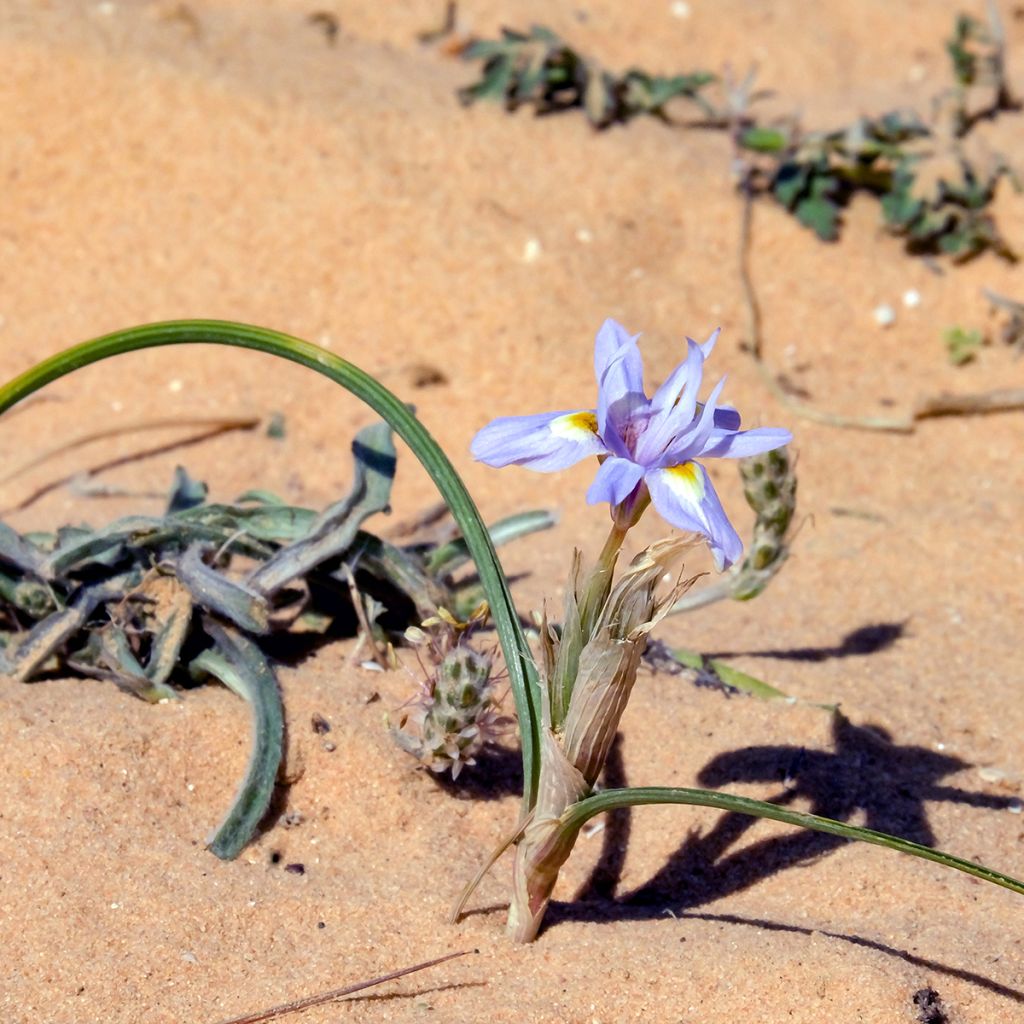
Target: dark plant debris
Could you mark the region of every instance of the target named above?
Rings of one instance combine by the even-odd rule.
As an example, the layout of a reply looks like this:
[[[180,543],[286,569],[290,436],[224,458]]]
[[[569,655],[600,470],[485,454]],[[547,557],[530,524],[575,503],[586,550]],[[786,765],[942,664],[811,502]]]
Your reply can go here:
[[[949,1020],[939,995],[934,989],[927,987],[915,992],[912,998],[912,1003],[917,1010],[916,1019],[921,1024],[949,1024]]]

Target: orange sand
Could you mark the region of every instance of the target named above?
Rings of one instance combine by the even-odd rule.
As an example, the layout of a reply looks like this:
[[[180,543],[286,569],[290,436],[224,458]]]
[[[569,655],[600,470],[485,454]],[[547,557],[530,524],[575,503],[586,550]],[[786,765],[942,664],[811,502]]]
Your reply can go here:
[[[1004,807],[1022,788],[1024,415],[928,421],[911,437],[838,431],[795,419],[770,398],[740,346],[745,323],[735,257],[738,216],[725,137],[642,122],[594,135],[578,114],[542,119],[454,101],[474,70],[414,39],[441,19],[441,2],[321,4],[341,21],[334,46],[306,18],[319,5],[297,2],[12,0],[0,20],[0,374],[4,379],[68,344],[134,322],[207,315],[267,324],[330,346],[414,402],[490,517],[540,505],[559,510],[560,527],[507,551],[522,609],[557,599],[572,543],[593,550],[606,530],[606,514],[581,502],[592,466],[549,478],[473,464],[467,441],[492,416],[589,404],[592,334],[606,315],[642,331],[650,379],[659,381],[678,360],[682,335],[724,328],[715,361],[749,423],[792,424],[799,456],[802,528],[793,560],[764,598],[667,621],[662,639],[716,653],[803,699],[840,702],[854,726],[836,747],[820,710],[725,698],[670,676],[645,674],[623,724],[622,758],[628,783],[694,785],[706,766],[740,762],[752,778],[734,790],[768,798],[802,747],[795,807],[870,803],[874,822],[1024,877],[1023,820]],[[287,809],[304,815],[298,827],[273,826],[231,864],[203,849],[246,760],[249,719],[241,701],[211,686],[172,706],[149,707],[99,682],[0,683],[0,1018],[12,1022],[210,1022],[465,948],[479,953],[295,1019],[324,1021],[823,1023],[915,1021],[914,991],[933,986],[955,1024],[1024,1021],[1024,953],[1019,896],[874,847],[821,847],[783,827],[679,808],[644,809],[579,843],[540,941],[517,949],[502,936],[508,864],[487,878],[461,925],[444,923],[450,901],[516,816],[515,795],[454,796],[409,766],[381,722],[414,685],[405,674],[375,675],[350,665],[351,646],[336,645],[281,673],[289,726]],[[1020,385],[1024,364],[996,347],[962,370],[944,361],[942,328],[988,324],[981,286],[1022,297],[1022,274],[991,256],[939,276],[881,233],[873,206],[852,207],[841,244],[826,247],[775,207],[757,206],[753,266],[762,297],[768,357],[826,408],[856,414],[906,410],[921,394]],[[927,98],[946,82],[945,35],[960,2],[692,2],[684,20],[659,3],[465,0],[460,18],[479,35],[540,20],[616,69],[760,68],[760,81],[817,126]],[[102,474],[110,486],[162,493],[178,460],[225,498],[257,485],[313,506],[331,501],[348,482],[348,439],[370,416],[354,400],[304,371],[254,355],[201,348],[140,354],[84,371],[3,420],[0,453],[6,467],[94,428],[159,416],[285,413],[286,440],[237,433]],[[159,509],[154,497],[79,498],[63,488],[5,518],[20,529]],[[54,459],[2,488],[7,509],[45,482],[141,447],[137,433]],[[400,462],[396,517],[406,519],[435,499],[408,454]],[[1019,117],[983,128],[984,141],[1024,165]],[[1005,188],[997,211],[1008,237],[1024,240],[1024,202]],[[714,470],[724,500],[747,528],[737,481],[730,466]],[[1011,68],[1024,73],[1024,22],[1007,8]],[[869,654],[845,639],[870,626],[894,641]],[[898,308],[898,323],[883,332],[871,317],[881,301]],[[332,722],[333,753],[309,727],[314,712]],[[442,371],[445,383],[416,388],[424,364]],[[587,899],[575,900],[600,859],[605,866]],[[901,294],[918,289],[921,307],[903,310]]]

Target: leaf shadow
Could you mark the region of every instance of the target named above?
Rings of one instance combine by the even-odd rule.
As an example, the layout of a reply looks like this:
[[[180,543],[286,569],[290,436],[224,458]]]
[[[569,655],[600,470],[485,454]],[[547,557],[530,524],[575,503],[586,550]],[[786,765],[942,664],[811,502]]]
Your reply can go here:
[[[925,801],[944,801],[991,809],[1007,809],[1014,798],[977,793],[940,783],[945,776],[970,766],[963,760],[922,747],[897,745],[886,731],[874,725],[856,725],[840,713],[833,715],[832,750],[813,750],[787,745],[747,747],[715,756],[697,775],[701,786],[717,787],[732,783],[779,783],[780,789],[769,801],[784,806],[798,801],[813,813],[844,822],[861,821],[868,827],[933,847],[936,840],[927,818]],[[731,812],[723,813],[707,832],[691,829],[661,869],[632,892],[616,894],[631,827],[630,809],[609,813],[601,853],[594,870],[573,904],[552,904],[548,923],[566,920],[652,919],[668,912],[685,912],[746,889],[779,871],[805,866],[850,842],[842,837],[802,830],[737,846],[757,826],[758,818]],[[626,779],[621,764],[613,759],[609,785],[624,786]]]

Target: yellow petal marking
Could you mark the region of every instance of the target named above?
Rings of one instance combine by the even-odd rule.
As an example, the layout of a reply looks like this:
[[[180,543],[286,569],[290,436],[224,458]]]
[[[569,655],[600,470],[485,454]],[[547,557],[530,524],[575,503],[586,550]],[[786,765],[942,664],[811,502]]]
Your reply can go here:
[[[582,441],[587,440],[597,434],[597,418],[593,412],[583,411],[566,415],[550,422],[550,431],[559,437],[574,441]]]
[[[663,471],[666,482],[672,490],[684,497],[693,500],[694,496],[699,501],[704,495],[704,478],[695,462],[689,461],[688,462],[667,468]]]

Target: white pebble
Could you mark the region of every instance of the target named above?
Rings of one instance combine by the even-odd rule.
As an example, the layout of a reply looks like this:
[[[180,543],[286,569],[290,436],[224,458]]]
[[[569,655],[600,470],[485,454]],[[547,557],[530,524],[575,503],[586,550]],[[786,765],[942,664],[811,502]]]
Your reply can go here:
[[[685,19],[689,17],[691,13],[691,5],[684,0],[674,0],[669,7],[670,14],[674,17],[681,19]]]
[[[190,951],[186,951],[181,954],[181,958],[184,962],[192,964],[198,964],[198,959],[194,953]]]
[[[173,379],[168,382],[168,390],[173,393],[181,392],[183,388],[183,382],[179,379]]]
[[[875,308],[873,315],[876,322],[879,326],[884,328],[890,326],[895,322],[896,316],[895,311],[890,305],[882,304]]]
[[[533,263],[541,256],[541,245],[538,239],[534,238],[529,238],[524,245],[522,257],[523,262],[528,263]]]
[[[918,307],[921,302],[921,297],[919,292],[915,289],[909,289],[902,295],[902,301],[904,306],[909,309]]]
[[[108,0],[104,0],[104,2],[98,3],[95,8],[97,13],[104,16],[112,16],[116,11],[116,4]]]
[[[591,231],[585,228],[581,228],[576,231],[575,237],[581,244],[588,244],[594,239]]]
[[[111,411],[118,413],[122,411],[124,407],[123,403],[119,400],[113,400],[110,404]]]

